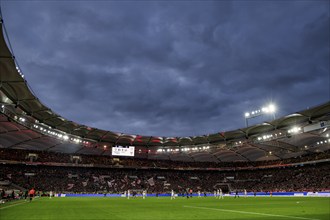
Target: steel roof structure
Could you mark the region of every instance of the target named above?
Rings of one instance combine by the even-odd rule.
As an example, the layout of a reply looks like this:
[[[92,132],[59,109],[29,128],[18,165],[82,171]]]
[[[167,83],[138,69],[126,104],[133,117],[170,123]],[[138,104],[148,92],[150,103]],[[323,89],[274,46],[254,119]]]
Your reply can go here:
[[[314,152],[324,151],[330,148],[329,137],[330,133],[328,129],[330,125],[330,102],[305,110],[294,113],[278,119],[236,130],[198,136],[178,137],[149,136],[120,133],[94,128],[71,121],[56,113],[46,106],[35,96],[21,72],[10,48],[9,40],[5,38],[3,21],[1,19],[0,36],[0,102],[1,106],[0,123],[0,147],[5,148],[58,151],[68,153],[74,153],[112,155],[108,147],[120,145],[125,146],[131,145],[136,147],[136,157],[155,159],[166,159],[184,161],[246,161],[273,160],[294,157]],[[293,126],[299,127],[297,131],[290,132]]]

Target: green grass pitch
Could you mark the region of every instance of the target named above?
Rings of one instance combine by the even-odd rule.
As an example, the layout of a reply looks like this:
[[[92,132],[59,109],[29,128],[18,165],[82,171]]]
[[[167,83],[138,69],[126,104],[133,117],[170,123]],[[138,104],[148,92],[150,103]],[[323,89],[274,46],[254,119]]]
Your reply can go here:
[[[89,197],[81,198],[72,198],[40,198],[30,202],[21,201],[9,202],[0,206],[0,220],[20,220],[29,219],[48,220],[52,219],[57,220],[72,220],[76,219],[87,220],[113,219],[124,220],[149,220],[171,219],[200,220],[231,219],[242,220],[248,219],[265,220],[297,219],[306,220],[318,219],[321,220],[330,220],[330,198],[304,197],[253,197],[243,198],[241,197],[236,199],[227,197],[221,200],[212,197],[202,198],[195,198],[188,199],[179,197],[171,201],[169,197],[155,198],[148,197],[144,200],[141,198],[130,198],[132,199],[103,197],[93,198]]]

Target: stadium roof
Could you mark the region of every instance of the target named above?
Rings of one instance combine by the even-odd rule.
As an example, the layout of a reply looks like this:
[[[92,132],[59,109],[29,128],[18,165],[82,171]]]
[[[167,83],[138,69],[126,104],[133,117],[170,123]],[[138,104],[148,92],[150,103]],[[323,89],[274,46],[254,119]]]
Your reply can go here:
[[[71,153],[101,154],[110,155],[110,151],[104,149],[104,145],[108,147],[117,145],[126,146],[131,145],[136,146],[137,156],[155,159],[165,159],[191,161],[247,161],[280,159],[297,156],[311,152],[329,150],[329,133],[328,128],[330,120],[330,102],[302,111],[297,112],[275,120],[252,126],[231,131],[198,136],[180,137],[162,137],[126,134],[103,130],[76,123],[67,119],[56,113],[46,106],[36,97],[21,73],[11,50],[9,41],[4,38],[4,30],[1,22],[0,43],[0,100],[1,106],[0,129],[0,147],[11,148],[57,151]],[[298,126],[300,130],[291,135],[289,131],[294,126]],[[67,139],[59,138],[59,135],[68,137]],[[41,126],[44,130],[39,130]]]

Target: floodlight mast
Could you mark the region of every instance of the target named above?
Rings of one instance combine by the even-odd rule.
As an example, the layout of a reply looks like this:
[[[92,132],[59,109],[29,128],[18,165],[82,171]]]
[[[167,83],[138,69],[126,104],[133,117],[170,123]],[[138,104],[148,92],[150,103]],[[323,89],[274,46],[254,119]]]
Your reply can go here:
[[[248,119],[249,119],[261,116],[262,115],[268,114],[272,114],[274,121],[276,117],[275,115],[276,111],[276,106],[272,103],[267,106],[260,109],[255,110],[250,112],[246,112],[244,116],[245,116],[245,123],[247,128],[248,126]]]

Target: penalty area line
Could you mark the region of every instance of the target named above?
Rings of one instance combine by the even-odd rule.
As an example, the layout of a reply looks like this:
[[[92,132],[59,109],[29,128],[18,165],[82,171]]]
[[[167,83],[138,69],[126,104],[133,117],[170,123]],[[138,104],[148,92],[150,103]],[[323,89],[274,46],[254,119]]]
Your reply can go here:
[[[262,213],[254,212],[242,211],[226,209],[214,208],[203,207],[195,206],[184,206],[182,207],[189,208],[200,209],[211,210],[220,211],[236,213],[246,214],[255,215],[269,216],[274,217],[278,217],[294,219],[314,220],[318,220],[320,219],[309,218],[293,216],[282,215],[272,214]]]

